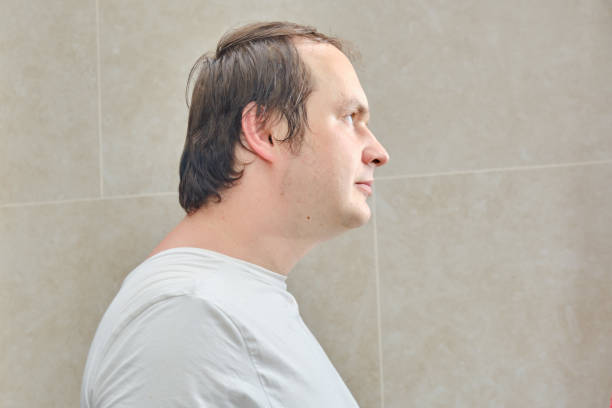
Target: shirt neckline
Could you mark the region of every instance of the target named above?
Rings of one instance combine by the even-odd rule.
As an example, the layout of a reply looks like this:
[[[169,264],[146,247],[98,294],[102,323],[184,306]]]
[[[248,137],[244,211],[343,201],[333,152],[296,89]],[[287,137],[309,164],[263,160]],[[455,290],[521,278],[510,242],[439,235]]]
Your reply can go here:
[[[163,250],[145,260],[145,263],[170,255],[178,253],[188,253],[200,256],[217,258],[235,265],[241,270],[249,274],[257,279],[273,285],[282,289],[286,289],[286,282],[287,276],[270,270],[259,265],[212,250],[198,247],[175,247]]]

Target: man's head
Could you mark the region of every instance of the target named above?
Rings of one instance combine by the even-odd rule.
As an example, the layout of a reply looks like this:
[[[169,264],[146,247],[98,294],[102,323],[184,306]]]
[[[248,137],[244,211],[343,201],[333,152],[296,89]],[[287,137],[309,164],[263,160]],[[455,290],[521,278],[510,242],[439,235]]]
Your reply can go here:
[[[220,191],[231,187],[244,173],[235,171],[235,148],[237,143],[242,143],[242,117],[245,106],[254,107],[261,126],[275,119],[283,119],[287,125],[287,133],[281,142],[288,143],[291,152],[296,154],[300,151],[307,122],[306,101],[312,90],[311,74],[299,55],[293,41],[298,38],[330,44],[344,52],[344,46],[340,40],[317,32],[314,28],[286,22],[272,22],[251,24],[226,33],[219,42],[215,54],[205,54],[199,58],[190,73],[187,90],[195,79],[191,103],[186,141],[180,164],[179,201],[186,212],[191,213],[207,203],[213,195],[221,202]]]
[[[308,222],[310,226],[295,225],[289,230],[314,241],[363,224],[371,214],[365,200],[367,194],[355,183],[373,180],[374,168],[388,162],[388,154],[367,127],[369,115],[367,98],[340,40],[318,33],[315,29],[288,23],[265,23],[246,26],[225,35],[221,40],[214,56],[203,56],[195,66],[201,68],[195,83],[189,118],[188,132],[180,168],[179,201],[188,214],[205,205],[207,200],[215,194],[221,202],[220,191],[227,190],[236,197],[227,209],[244,213],[254,211],[253,205],[259,205],[259,217],[271,211],[284,223]],[[245,170],[237,171],[233,164],[247,157],[253,159],[241,184],[234,186]]]

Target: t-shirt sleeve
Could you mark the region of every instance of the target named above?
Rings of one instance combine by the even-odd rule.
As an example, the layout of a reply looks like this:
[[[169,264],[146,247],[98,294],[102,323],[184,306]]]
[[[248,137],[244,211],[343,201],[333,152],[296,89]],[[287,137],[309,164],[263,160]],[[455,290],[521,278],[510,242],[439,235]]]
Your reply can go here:
[[[230,317],[213,303],[195,296],[183,295],[165,300],[152,306],[135,319],[126,329],[126,336],[121,348],[119,363],[115,370],[105,370],[116,377],[108,380],[105,395],[101,395],[101,407],[219,407],[235,408],[269,407],[266,396],[241,333]]]

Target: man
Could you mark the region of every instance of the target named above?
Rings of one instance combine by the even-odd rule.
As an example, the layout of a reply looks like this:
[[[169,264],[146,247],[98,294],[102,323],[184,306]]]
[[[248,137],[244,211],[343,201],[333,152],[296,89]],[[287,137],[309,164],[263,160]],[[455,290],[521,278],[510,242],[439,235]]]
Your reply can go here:
[[[161,242],[143,263],[130,273],[102,319],[92,343],[84,373],[80,407],[356,407],[357,403],[299,314],[297,302],[286,289],[286,277],[299,259],[317,244],[367,222],[371,215],[367,201],[375,167],[387,163],[389,155],[366,126],[369,116],[366,96],[340,41],[310,28],[290,23],[261,23],[244,26],[223,36],[214,54],[200,57],[189,77],[195,78],[186,140],[180,166],[179,202],[188,214]]]

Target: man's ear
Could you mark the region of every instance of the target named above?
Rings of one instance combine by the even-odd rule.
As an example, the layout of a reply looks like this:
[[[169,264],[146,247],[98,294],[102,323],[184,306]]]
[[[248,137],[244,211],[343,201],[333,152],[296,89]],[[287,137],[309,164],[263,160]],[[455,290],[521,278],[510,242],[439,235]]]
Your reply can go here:
[[[247,145],[253,152],[266,161],[273,161],[275,150],[271,135],[270,129],[263,123],[261,118],[257,118],[256,112],[257,110],[257,105],[253,102],[249,102],[242,111],[242,117],[241,121],[242,127],[242,135]]]

